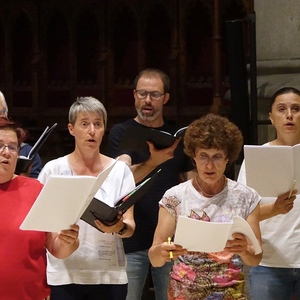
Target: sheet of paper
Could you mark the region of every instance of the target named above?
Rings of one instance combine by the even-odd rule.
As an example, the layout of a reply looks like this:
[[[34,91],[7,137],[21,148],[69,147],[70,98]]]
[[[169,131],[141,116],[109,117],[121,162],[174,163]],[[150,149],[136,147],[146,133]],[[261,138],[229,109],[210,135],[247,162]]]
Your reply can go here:
[[[58,232],[64,229],[68,229],[70,225],[77,222],[93,198],[94,195],[103,183],[113,167],[115,162],[97,176],[99,177],[85,176],[67,176],[51,175],[42,190],[28,214],[21,225],[19,229],[28,230],[33,230],[51,232]]]
[[[261,252],[261,248],[249,224],[245,220],[240,217],[236,216],[233,218],[233,222],[226,222],[222,223],[201,221],[203,220],[197,220],[182,216],[179,215],[174,238],[174,243],[182,246],[189,251],[206,252],[216,252],[223,251],[226,244],[227,240],[232,239],[231,237],[233,233],[237,232],[245,234],[250,240],[254,247],[256,255]]]
[[[268,147],[260,146],[244,145],[245,164],[247,185],[255,189],[262,197],[276,197],[283,193],[289,191],[292,187],[294,180],[296,180],[295,188],[300,192],[300,145],[292,147],[288,146],[272,146]]]
[[[262,252],[261,246],[260,245],[251,227],[248,222],[244,219],[238,216],[234,216],[233,219],[233,221],[232,228],[231,228],[229,236],[231,237],[233,233],[241,233],[247,236],[254,248],[255,255],[256,254],[258,254]]]
[[[174,243],[182,246],[189,251],[206,252],[216,252],[223,251],[231,229],[233,223],[221,223],[222,225],[220,227],[220,223],[201,221],[203,220],[197,220],[182,216],[179,215],[174,239]]]

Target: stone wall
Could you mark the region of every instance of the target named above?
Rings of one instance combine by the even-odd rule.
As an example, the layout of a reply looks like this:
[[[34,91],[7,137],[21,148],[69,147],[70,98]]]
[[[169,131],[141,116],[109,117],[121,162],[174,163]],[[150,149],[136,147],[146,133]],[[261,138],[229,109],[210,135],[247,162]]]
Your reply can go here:
[[[258,107],[258,120],[268,120],[269,105],[268,100],[275,91],[284,86],[291,86],[300,89],[300,0],[255,0],[256,24],[257,69]],[[259,128],[259,143],[263,143],[274,137],[274,132],[271,125],[261,125]]]

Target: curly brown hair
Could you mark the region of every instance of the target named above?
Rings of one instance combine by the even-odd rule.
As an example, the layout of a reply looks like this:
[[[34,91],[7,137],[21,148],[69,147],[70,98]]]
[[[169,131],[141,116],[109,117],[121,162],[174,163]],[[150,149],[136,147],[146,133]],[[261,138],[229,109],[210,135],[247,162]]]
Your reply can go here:
[[[223,150],[227,157],[228,161],[228,165],[230,165],[237,160],[243,145],[243,137],[241,132],[237,126],[226,118],[219,115],[214,114],[210,113],[192,122],[188,127],[185,133],[184,138],[184,151],[189,157],[194,158],[195,156],[195,152],[197,148],[210,149],[214,149]]]

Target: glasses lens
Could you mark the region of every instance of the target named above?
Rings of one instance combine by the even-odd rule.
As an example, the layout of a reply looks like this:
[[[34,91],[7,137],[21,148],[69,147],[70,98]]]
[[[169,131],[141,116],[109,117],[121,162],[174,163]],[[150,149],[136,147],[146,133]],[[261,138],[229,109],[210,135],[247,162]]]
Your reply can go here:
[[[161,93],[157,91],[153,91],[149,92],[144,90],[136,90],[137,97],[140,99],[143,99],[147,97],[149,93],[151,99],[155,100],[159,100],[163,94],[161,94]]]
[[[210,161],[216,164],[221,163],[224,159],[224,157],[222,156],[215,156],[211,157],[203,155],[200,155],[199,157],[199,161],[204,164],[206,164]]]
[[[143,90],[137,90],[137,94],[138,98],[143,99],[147,97],[148,93],[147,91]]]
[[[11,151],[9,152],[18,152],[18,147],[13,145],[9,146],[8,145],[8,149]]]
[[[154,92],[150,92],[150,94],[151,98],[155,100],[159,100],[162,95],[162,94],[157,91],[152,91]]]
[[[18,146],[14,145],[7,145],[1,144],[0,146],[0,150],[2,153],[5,149],[7,147],[10,152],[13,153],[18,152]]]

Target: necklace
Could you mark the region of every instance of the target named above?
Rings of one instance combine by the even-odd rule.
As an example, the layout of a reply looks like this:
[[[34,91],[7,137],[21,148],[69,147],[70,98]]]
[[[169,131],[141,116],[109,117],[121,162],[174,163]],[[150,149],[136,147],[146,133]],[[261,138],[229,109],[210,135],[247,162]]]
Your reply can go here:
[[[200,191],[204,196],[208,197],[212,197],[216,195],[217,194],[214,194],[212,195],[205,192],[203,190],[197,180],[197,176],[199,175],[195,176],[195,181]],[[227,181],[225,176],[223,174],[224,180],[224,185],[222,189],[223,190],[225,188],[226,184]]]

